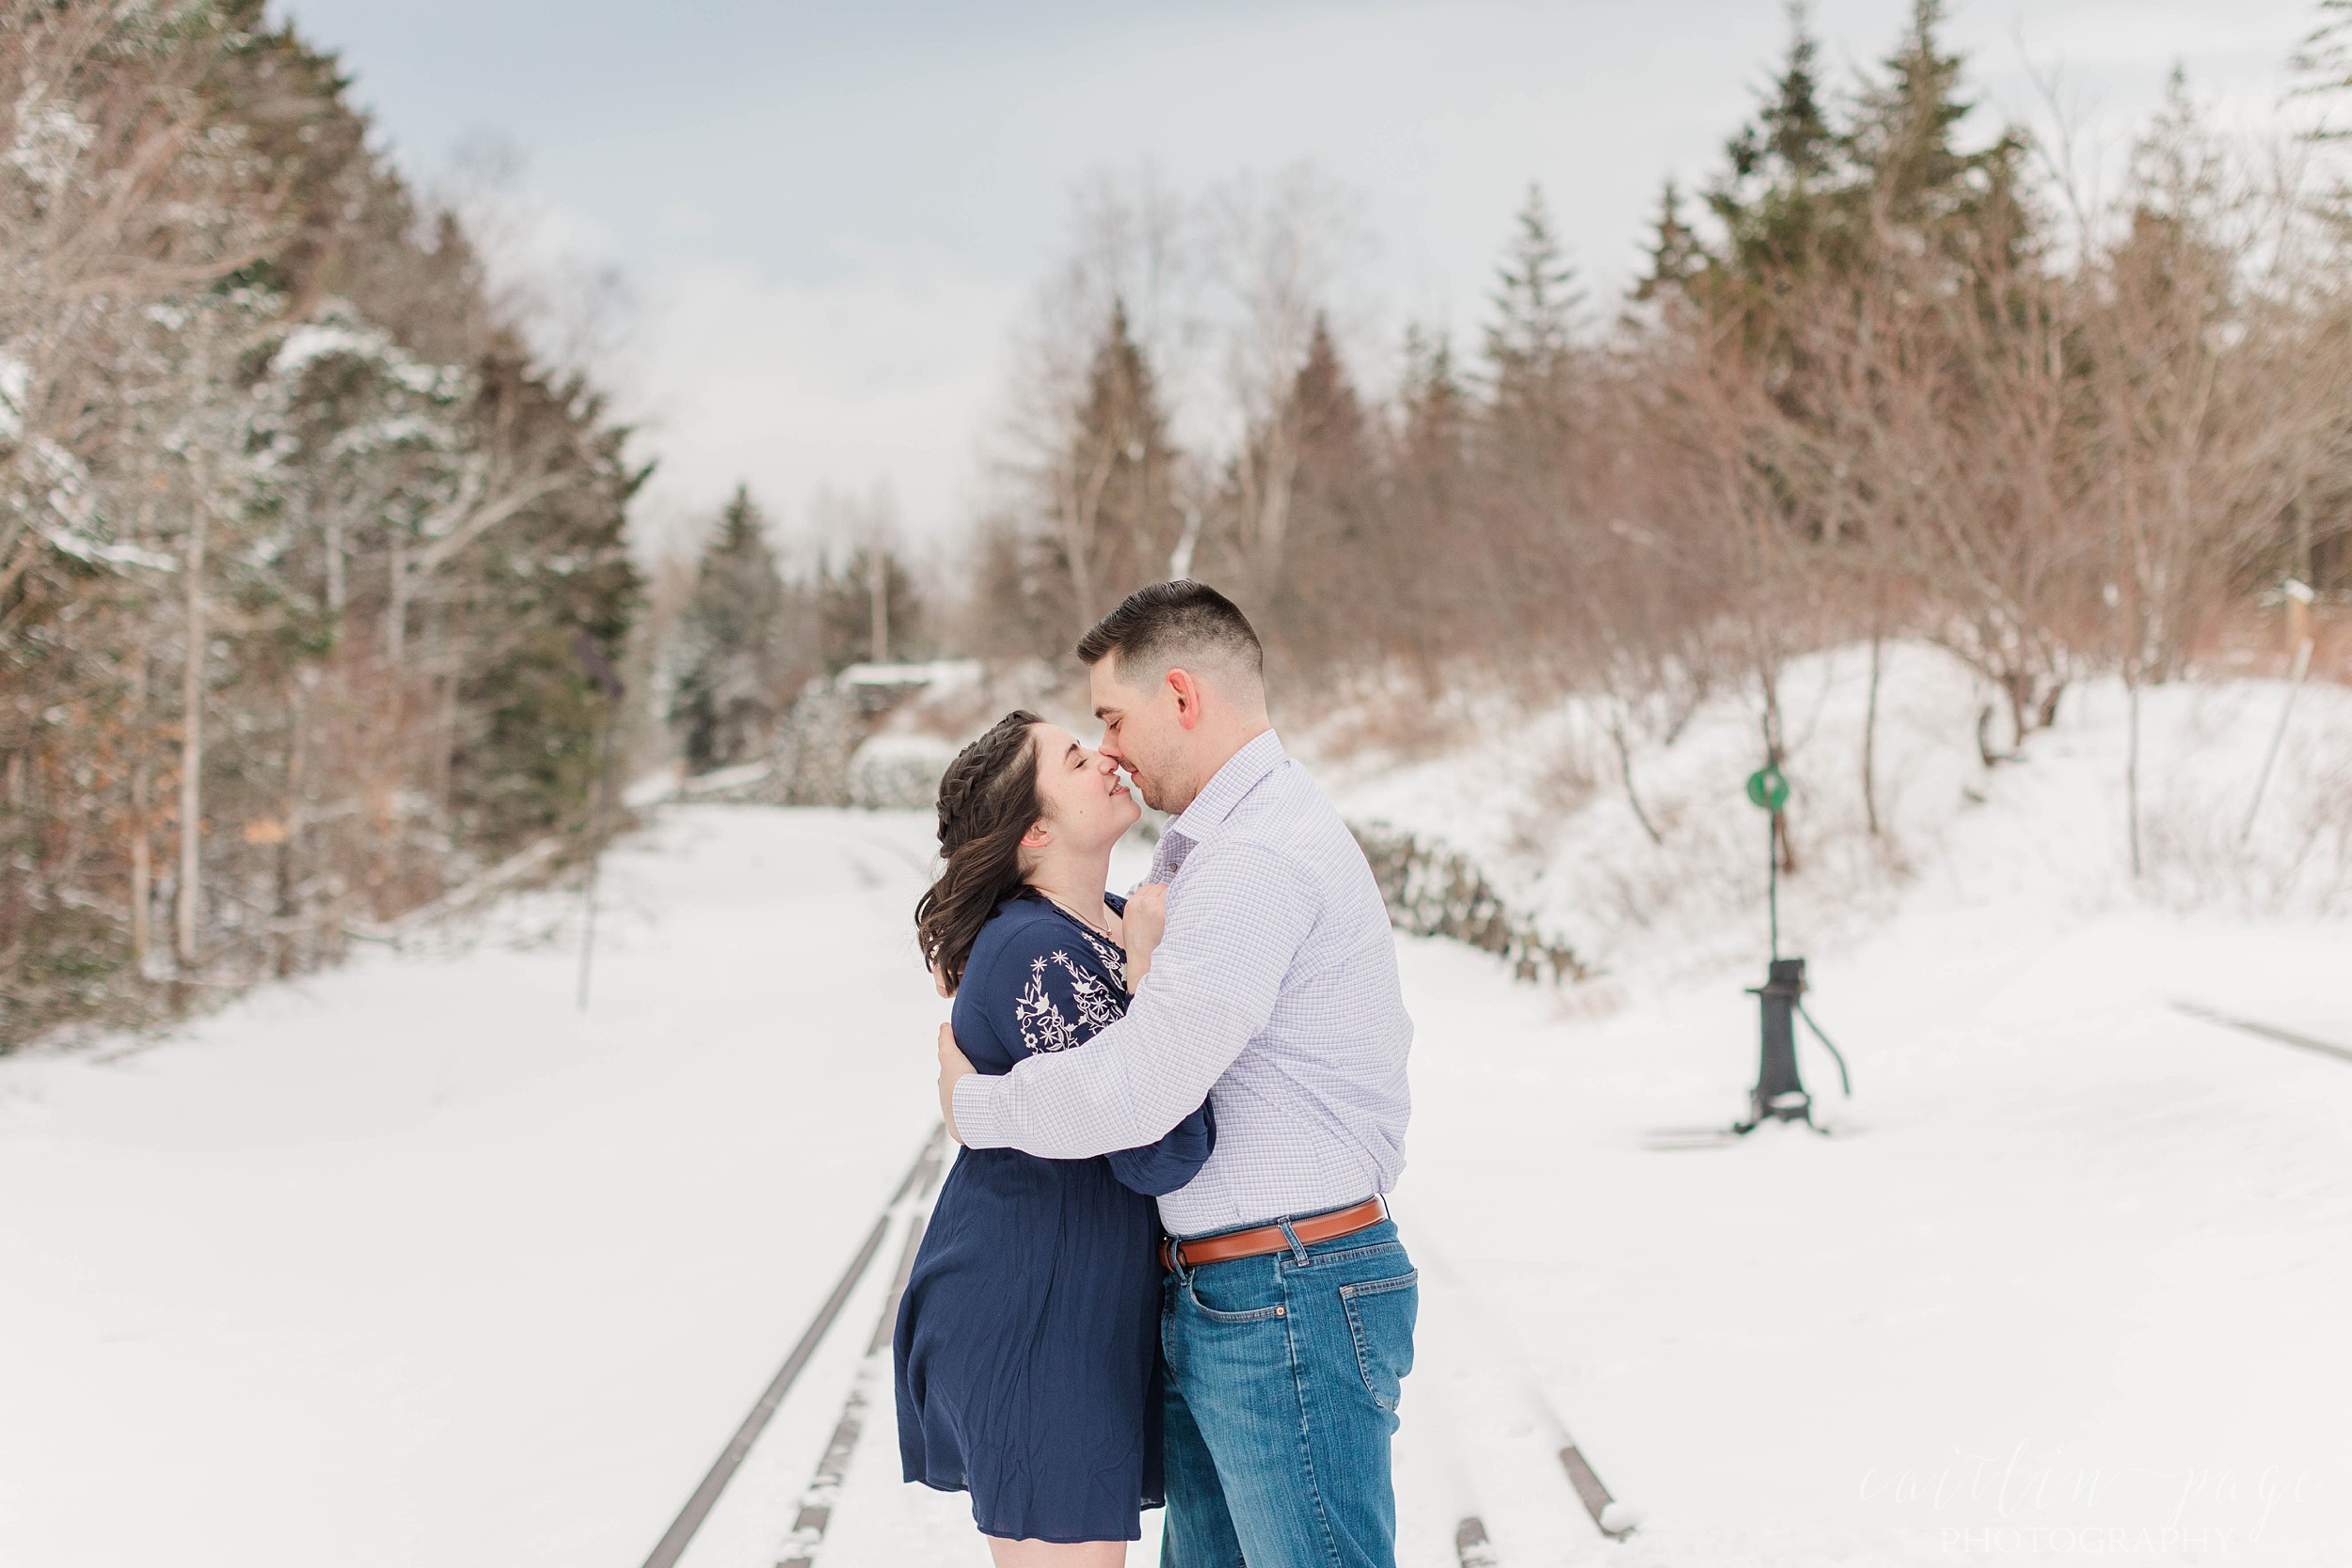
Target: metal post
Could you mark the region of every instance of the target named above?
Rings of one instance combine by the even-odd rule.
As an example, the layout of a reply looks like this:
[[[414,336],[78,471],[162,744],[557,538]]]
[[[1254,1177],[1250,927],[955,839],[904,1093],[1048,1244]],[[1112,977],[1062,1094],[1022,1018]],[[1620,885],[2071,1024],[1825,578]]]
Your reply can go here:
[[[2240,835],[2241,845],[2249,842],[2261,802],[2285,734],[2296,696],[2307,674],[2313,648],[2313,641],[2307,635],[2297,646],[2290,680],[2290,688],[2267,751]]]
[[[602,728],[598,783],[592,820],[592,841],[586,878],[584,931],[577,992],[577,1006],[584,1012],[588,1005],[596,922],[597,873],[605,828],[615,718],[609,704]]]
[[[577,1006],[584,1012],[588,1004],[596,910],[596,881],[609,800],[613,742],[625,685],[612,666],[599,641],[584,629],[575,629],[574,645],[581,664],[606,700],[601,729],[597,785],[592,813],[590,851],[585,882],[584,931],[577,992]]]

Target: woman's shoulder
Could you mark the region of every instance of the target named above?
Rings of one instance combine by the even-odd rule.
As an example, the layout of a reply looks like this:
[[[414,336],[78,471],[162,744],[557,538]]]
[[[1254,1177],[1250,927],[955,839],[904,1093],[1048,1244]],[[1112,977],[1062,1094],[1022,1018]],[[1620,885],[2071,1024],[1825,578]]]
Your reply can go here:
[[[967,960],[967,973],[981,974],[1010,958],[1026,963],[1033,948],[1053,941],[1060,925],[1050,906],[1039,899],[1016,895],[1000,902],[973,942]]]
[[[996,989],[1025,987],[1041,964],[1091,972],[1123,986],[1123,953],[1106,938],[1088,933],[1043,899],[1017,897],[1006,900],[983,927],[967,962],[966,974]]]

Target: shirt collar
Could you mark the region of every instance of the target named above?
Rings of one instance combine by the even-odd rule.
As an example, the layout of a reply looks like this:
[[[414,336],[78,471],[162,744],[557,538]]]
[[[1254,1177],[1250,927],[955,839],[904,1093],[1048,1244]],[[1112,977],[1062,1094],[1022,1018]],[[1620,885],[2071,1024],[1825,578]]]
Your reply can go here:
[[[1289,759],[1275,731],[1268,729],[1242,747],[1215,774],[1191,803],[1170,825],[1168,830],[1199,844],[1223,823],[1257,784]]]

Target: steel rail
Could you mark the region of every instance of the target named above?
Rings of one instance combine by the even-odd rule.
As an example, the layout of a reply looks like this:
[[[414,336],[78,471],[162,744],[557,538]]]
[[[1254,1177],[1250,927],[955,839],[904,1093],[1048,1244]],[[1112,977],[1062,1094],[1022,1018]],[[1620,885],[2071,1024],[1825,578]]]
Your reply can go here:
[[[896,1209],[939,1162],[944,1127],[934,1127],[895,1194],[875,1222],[831,1292],[778,1370],[646,1560],[644,1568],[673,1568],[831,1328],[879,1252]]]
[[[2352,1062],[2352,1049],[2260,1022],[2233,1016],[2188,1002],[2174,1002],[2174,1010],[2197,1019],[2346,1062]]]

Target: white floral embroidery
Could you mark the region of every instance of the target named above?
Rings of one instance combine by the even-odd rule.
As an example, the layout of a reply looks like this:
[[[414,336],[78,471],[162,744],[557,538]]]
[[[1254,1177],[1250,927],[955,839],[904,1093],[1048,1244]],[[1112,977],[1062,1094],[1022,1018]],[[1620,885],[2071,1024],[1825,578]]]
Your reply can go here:
[[[1109,942],[1091,930],[1082,930],[1081,934],[1092,949],[1096,958],[1109,974],[1116,984],[1123,990],[1125,987],[1124,965],[1125,955],[1122,949]]]
[[[1094,927],[1070,915],[1068,911],[1056,904],[1055,908],[1070,929],[1081,936],[1088,943],[1095,958],[1109,974],[1121,992],[1127,991],[1125,976],[1125,953],[1118,943],[1107,939]]]
[[[1123,1013],[1123,1000],[1099,976],[1080,966],[1065,952],[1057,951],[1033,959],[1031,978],[1015,1004],[1015,1016],[1025,1046],[1033,1054],[1064,1050],[1082,1043]],[[1068,977],[1071,994],[1079,1015],[1075,1022],[1066,1018],[1045,984],[1049,962],[1059,967]]]

